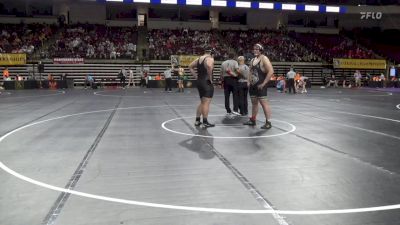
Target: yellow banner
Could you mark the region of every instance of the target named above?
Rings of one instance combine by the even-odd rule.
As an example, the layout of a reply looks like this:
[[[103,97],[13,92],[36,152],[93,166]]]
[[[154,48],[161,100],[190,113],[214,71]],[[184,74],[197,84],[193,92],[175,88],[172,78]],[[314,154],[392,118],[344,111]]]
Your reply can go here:
[[[179,58],[179,65],[183,66],[181,67],[186,67],[190,65],[190,63],[197,59],[198,57],[199,59],[199,56],[189,55],[180,55]]]
[[[0,53],[0,65],[22,65],[26,64],[26,54],[4,54]]]
[[[333,60],[333,64],[334,68],[341,69],[386,69],[386,60],[376,59],[352,59],[334,58]]]

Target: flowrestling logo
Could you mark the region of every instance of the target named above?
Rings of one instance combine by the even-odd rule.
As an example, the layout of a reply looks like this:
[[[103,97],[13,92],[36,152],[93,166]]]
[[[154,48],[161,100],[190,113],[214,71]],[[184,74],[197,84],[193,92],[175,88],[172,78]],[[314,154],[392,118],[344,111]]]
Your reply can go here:
[[[361,19],[364,20],[371,19],[376,20],[380,20],[382,17],[382,12],[360,12],[361,16]]]

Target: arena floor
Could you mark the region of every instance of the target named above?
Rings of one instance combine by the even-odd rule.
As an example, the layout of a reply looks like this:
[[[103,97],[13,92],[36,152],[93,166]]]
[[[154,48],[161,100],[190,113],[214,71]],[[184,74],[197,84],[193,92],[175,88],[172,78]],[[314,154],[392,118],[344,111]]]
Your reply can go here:
[[[246,118],[225,119],[223,92],[218,89],[212,102],[209,120],[217,124],[215,128],[197,129],[193,126],[195,108],[198,103],[197,90],[189,90],[185,93],[165,93],[160,89],[95,90],[76,89],[61,91],[36,90],[26,91],[1,91],[0,99],[0,225],[33,225],[46,224],[69,225],[283,225],[391,225],[400,223],[400,93],[370,89],[323,89],[313,87],[308,94],[288,95],[269,90],[273,116],[273,128],[267,131],[259,129],[264,119],[261,115],[256,128],[240,125]]]

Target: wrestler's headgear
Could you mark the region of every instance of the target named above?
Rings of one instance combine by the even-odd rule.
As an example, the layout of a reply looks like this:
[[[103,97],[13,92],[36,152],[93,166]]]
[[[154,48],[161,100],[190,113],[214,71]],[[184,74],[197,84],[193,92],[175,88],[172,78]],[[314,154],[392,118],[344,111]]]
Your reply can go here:
[[[257,43],[253,46],[258,48],[260,52],[263,52],[264,50],[264,48],[261,44]]]
[[[215,49],[213,48],[206,48],[205,51],[205,53],[209,53],[210,55],[214,55],[215,53]]]

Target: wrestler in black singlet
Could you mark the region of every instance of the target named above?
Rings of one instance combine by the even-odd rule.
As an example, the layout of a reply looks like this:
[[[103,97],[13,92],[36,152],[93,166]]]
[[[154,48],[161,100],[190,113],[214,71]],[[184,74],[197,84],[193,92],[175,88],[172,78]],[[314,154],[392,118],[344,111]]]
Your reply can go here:
[[[251,62],[251,84],[249,89],[249,93],[251,98],[266,98],[267,94],[267,85],[266,85],[261,89],[258,88],[258,85],[262,84],[266,78],[266,73],[261,70],[261,60],[255,65],[253,65],[254,58]]]
[[[197,64],[197,74],[198,72],[197,81],[197,86],[199,93],[200,98],[206,97],[207,98],[212,98],[214,93],[214,88],[211,81],[209,78],[205,64],[206,59],[210,56],[206,56],[201,63],[200,61],[200,57]]]

